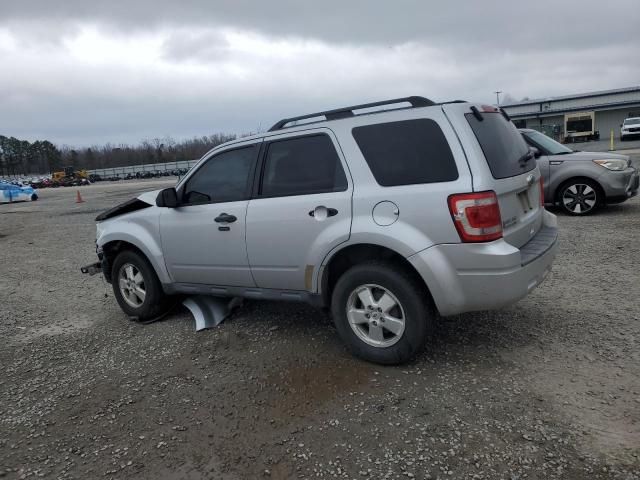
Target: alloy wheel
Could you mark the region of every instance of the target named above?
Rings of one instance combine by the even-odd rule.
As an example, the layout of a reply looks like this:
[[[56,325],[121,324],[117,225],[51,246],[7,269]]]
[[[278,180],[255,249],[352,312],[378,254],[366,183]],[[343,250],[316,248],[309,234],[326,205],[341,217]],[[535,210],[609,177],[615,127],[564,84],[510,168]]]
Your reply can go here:
[[[376,347],[388,347],[399,341],[405,331],[405,315],[403,307],[393,293],[381,286],[373,284],[366,284],[356,288],[349,296],[346,308],[349,324],[356,335],[367,344]]]
[[[569,186],[565,189],[562,195],[562,202],[565,209],[574,214],[585,214],[591,211],[597,204],[597,194],[594,188],[589,185],[577,183]]]
[[[120,268],[118,276],[118,282],[121,295],[127,304],[134,308],[139,308],[144,303],[146,296],[146,288],[144,278],[139,269],[134,265],[130,263],[125,263]]]

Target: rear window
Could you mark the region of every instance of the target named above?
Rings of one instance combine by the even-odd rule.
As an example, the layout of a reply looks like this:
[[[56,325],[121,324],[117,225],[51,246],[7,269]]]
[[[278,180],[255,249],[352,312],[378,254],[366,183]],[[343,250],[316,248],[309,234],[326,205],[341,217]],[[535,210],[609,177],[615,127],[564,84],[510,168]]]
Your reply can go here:
[[[385,186],[432,183],[451,181],[458,179],[458,173],[454,158],[447,141],[440,127],[435,121],[428,119],[417,119],[355,127],[352,132],[354,137],[378,184]]]
[[[494,178],[499,179],[516,176],[534,169],[536,165],[534,158],[524,163],[519,161],[529,152],[529,148],[513,123],[507,120],[499,113],[493,113],[481,112],[483,121],[479,121],[472,113],[464,114],[482,149],[487,162]]]

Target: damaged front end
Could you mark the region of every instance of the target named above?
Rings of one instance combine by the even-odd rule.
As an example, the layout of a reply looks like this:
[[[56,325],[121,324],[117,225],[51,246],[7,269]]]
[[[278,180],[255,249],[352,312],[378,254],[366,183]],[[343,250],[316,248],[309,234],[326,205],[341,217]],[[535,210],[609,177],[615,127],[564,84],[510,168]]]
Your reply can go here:
[[[111,270],[108,258],[104,253],[101,247],[96,244],[96,253],[98,257],[99,261],[85,266],[81,267],[81,271],[83,274],[87,274],[91,276],[101,273],[103,273],[105,278],[109,284],[111,281]]]
[[[98,222],[102,221],[118,216],[128,213],[147,208],[151,207],[152,205],[144,201],[139,198],[135,198],[128,201],[118,205],[104,212],[97,216],[95,220]]]
[[[94,219],[98,222],[98,240],[100,237],[100,233],[102,222],[127,214],[146,209],[152,206],[151,200],[158,192],[147,192],[136,198],[131,199],[103,212]],[[87,274],[91,276],[102,272],[107,282],[111,283],[111,266],[109,262],[109,256],[105,254],[101,246],[96,243],[96,251],[99,261],[82,267],[80,269],[83,274]]]

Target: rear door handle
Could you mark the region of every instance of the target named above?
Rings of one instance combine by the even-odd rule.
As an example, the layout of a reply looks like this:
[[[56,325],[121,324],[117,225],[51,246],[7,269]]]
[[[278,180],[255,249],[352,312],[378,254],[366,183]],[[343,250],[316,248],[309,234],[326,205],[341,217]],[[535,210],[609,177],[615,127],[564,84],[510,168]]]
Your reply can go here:
[[[313,217],[319,220],[337,215],[339,213],[337,209],[333,208],[328,208],[324,206],[317,206],[312,210],[308,212],[309,216]]]
[[[236,222],[237,218],[236,216],[225,213],[221,213],[218,217],[215,218],[215,222],[222,223],[231,223]]]

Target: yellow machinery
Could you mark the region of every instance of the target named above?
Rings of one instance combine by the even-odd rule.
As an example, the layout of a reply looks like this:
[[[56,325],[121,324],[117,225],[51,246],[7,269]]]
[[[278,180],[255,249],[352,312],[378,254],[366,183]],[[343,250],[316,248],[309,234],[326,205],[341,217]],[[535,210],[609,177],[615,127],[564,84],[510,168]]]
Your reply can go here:
[[[52,172],[52,180],[58,182],[70,181],[77,180],[88,179],[88,174],[86,170],[74,170],[74,167],[68,166],[69,167],[64,167],[63,171]]]

